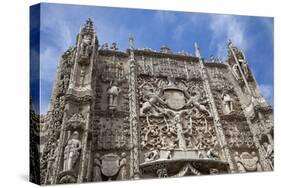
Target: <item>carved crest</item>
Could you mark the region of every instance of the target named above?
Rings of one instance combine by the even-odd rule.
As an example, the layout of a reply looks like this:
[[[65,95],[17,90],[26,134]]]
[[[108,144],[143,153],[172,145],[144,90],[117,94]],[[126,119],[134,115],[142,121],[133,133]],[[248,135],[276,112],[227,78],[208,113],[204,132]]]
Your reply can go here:
[[[254,156],[250,154],[247,152],[243,152],[240,156],[240,160],[245,168],[246,170],[251,171],[255,171],[257,168],[258,157],[256,156]]]
[[[120,157],[118,155],[112,154],[106,154],[108,155],[104,155],[101,159],[102,161],[102,165],[101,170],[104,175],[109,177],[113,176],[117,174],[119,170],[119,165]]]
[[[182,90],[176,89],[165,89],[163,93],[164,94],[163,96],[166,100],[167,104],[170,108],[175,110],[179,110],[184,107],[185,103],[186,103],[185,101],[185,97],[184,92],[180,91]]]

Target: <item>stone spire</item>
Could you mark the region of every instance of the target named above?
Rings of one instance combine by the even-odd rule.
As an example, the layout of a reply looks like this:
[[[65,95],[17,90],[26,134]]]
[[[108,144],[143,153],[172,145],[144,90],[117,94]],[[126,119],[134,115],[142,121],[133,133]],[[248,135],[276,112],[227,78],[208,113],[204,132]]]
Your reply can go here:
[[[197,44],[197,42],[194,43],[195,51],[195,56],[199,58],[201,58],[200,50]]]
[[[134,39],[132,34],[131,33],[129,38],[130,52],[130,60],[134,60]]]

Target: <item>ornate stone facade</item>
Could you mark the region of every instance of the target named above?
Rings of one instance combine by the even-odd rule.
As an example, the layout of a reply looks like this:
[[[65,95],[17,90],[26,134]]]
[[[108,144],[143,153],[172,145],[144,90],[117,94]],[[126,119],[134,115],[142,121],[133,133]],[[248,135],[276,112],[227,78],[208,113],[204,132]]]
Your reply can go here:
[[[245,54],[230,41],[228,45],[229,49],[227,63],[223,64],[220,59],[214,58],[208,62],[201,57],[199,48],[195,43],[195,55],[185,53],[175,54],[167,47],[163,46],[159,52],[149,49],[134,49],[133,36],[129,37],[129,49],[125,52],[118,50],[116,42],[109,48],[107,43],[100,47],[93,23],[89,18],[79,32],[75,46],[69,49],[61,56],[49,111],[41,120],[40,125],[41,146],[40,157],[40,184],[49,184],[72,183],[150,178],[161,177],[173,177],[195,175],[263,171],[272,171],[274,166],[273,117],[273,111],[260,94],[257,84],[248,64]]]

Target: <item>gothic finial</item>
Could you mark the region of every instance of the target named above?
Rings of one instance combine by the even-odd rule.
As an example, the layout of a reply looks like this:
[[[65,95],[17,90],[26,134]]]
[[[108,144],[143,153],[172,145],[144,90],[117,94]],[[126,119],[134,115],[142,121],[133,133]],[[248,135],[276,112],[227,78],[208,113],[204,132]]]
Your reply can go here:
[[[195,55],[196,57],[201,58],[200,51],[199,46],[198,48],[197,42],[194,43],[195,51]]]
[[[81,31],[84,33],[93,33],[94,31],[93,26],[93,22],[89,17],[86,21],[86,23],[85,23],[83,28],[81,28]]]
[[[232,41],[229,39],[228,42],[228,47],[232,47],[233,45]]]
[[[131,33],[129,38],[130,52],[130,60],[134,60],[134,39],[132,34]]]
[[[129,41],[130,49],[133,50],[134,48],[134,39],[132,33],[130,33]]]

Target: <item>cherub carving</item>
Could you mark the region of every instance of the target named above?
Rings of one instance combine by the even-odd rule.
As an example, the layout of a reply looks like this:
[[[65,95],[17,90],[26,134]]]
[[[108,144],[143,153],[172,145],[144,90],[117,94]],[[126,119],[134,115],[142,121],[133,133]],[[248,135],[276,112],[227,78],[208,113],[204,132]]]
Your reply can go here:
[[[160,91],[156,92],[157,91],[154,91],[153,87],[149,86],[150,85],[145,85],[143,93],[143,98],[147,101],[145,101],[140,109],[140,116],[145,116],[145,113],[149,111],[153,111],[151,112],[156,116],[158,116],[160,114],[155,111],[156,107],[156,103],[158,103],[164,106],[168,105],[167,104],[167,102],[166,102],[159,97],[159,95]]]
[[[199,101],[202,97],[202,93],[200,92],[198,88],[193,87],[189,90],[191,90],[191,94],[190,94],[187,92],[184,93],[189,97],[189,99],[185,105],[187,107],[192,106],[192,105],[196,107],[196,108],[204,113],[209,114],[207,115],[211,116],[211,114],[209,110],[207,110],[207,108],[203,105],[201,104],[206,103],[207,103],[207,100],[199,102]]]

